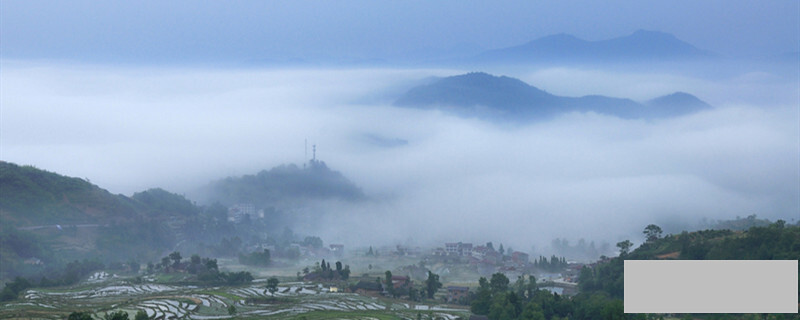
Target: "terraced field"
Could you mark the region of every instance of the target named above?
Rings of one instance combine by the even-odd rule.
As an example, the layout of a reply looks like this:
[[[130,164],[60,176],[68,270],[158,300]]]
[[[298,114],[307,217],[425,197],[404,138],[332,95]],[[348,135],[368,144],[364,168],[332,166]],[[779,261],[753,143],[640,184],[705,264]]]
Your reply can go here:
[[[104,282],[87,283],[82,287],[53,290],[33,289],[25,292],[24,298],[10,303],[0,304],[0,319],[26,318],[53,319],[65,319],[68,314],[75,311],[91,312],[96,319],[101,319],[105,313],[120,310],[128,312],[130,320],[140,310],[144,310],[151,319],[194,319],[203,320],[237,318],[284,319],[417,319],[418,312],[425,319],[442,319],[451,320],[468,317],[468,310],[446,308],[434,305],[422,304],[413,305],[396,300],[382,299],[350,293],[333,293],[321,286],[302,282],[282,284],[274,295],[267,291],[264,284],[256,284],[240,287],[218,287],[206,288],[157,284],[131,284],[119,279],[110,279]],[[237,310],[233,315],[228,311],[231,305]]]

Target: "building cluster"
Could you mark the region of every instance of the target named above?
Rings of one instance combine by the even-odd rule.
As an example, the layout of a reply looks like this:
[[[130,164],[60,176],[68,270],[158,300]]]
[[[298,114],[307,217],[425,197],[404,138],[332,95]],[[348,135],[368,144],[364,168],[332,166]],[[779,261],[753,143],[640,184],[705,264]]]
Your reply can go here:
[[[503,272],[507,274],[524,273],[534,266],[530,263],[530,256],[526,253],[518,251],[508,252],[504,254],[497,250],[489,242],[485,245],[473,245],[472,243],[460,242],[450,242],[444,244],[444,247],[435,248],[430,252],[433,259],[442,261],[448,263],[467,263],[473,266],[479,273],[488,275],[497,272]]]
[[[265,214],[263,209],[257,210],[255,206],[251,203],[242,203],[233,205],[228,208],[228,221],[236,223],[240,223],[248,219],[254,219],[256,218],[263,219]]]

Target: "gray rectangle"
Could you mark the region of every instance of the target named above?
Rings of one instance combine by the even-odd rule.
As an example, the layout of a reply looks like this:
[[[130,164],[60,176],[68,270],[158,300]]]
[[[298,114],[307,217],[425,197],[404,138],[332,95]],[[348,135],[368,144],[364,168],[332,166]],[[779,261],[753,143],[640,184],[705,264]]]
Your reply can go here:
[[[624,265],[624,313],[798,313],[798,260],[625,260]]]

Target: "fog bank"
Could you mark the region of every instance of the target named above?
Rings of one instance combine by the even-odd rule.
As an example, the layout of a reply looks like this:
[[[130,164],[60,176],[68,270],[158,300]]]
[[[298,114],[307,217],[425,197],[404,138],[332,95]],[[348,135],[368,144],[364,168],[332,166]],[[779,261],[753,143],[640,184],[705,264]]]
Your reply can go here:
[[[252,174],[281,164],[306,162],[313,144],[317,146],[316,156],[360,186],[373,199],[363,204],[333,203],[307,208],[305,214],[323,217],[306,221],[302,228],[330,242],[351,244],[408,242],[433,244],[446,241],[501,242],[524,251],[535,245],[545,245],[555,238],[619,241],[637,234],[648,223],[684,221],[691,224],[704,217],[722,219],[748,215],[792,221],[800,211],[800,124],[797,80],[756,72],[715,81],[673,74],[613,73],[573,69],[544,69],[511,75],[552,93],[570,95],[600,94],[644,100],[676,91],[687,91],[714,105],[715,109],[683,117],[654,121],[622,119],[590,113],[569,113],[549,121],[513,126],[454,116],[440,111],[404,109],[390,106],[394,93],[425,77],[456,75],[470,70],[404,69],[155,69],[6,62],[2,74],[2,111],[0,136],[1,160],[30,165],[65,175],[83,177],[114,193],[131,194],[154,186],[185,194],[210,181],[233,175]]]

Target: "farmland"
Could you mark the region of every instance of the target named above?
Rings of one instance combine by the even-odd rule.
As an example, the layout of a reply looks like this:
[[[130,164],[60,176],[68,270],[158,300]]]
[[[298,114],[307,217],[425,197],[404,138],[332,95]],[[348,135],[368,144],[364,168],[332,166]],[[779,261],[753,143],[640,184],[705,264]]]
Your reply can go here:
[[[346,318],[369,319],[416,319],[418,315],[424,318],[454,319],[469,316],[469,310],[429,304],[412,304],[404,301],[358,295],[353,293],[331,292],[330,288],[317,284],[303,282],[283,283],[274,294],[267,291],[265,283],[258,281],[245,286],[201,287],[189,285],[176,285],[153,283],[154,279],[145,279],[145,283],[135,284],[129,279],[98,275],[78,286],[53,289],[32,289],[25,292],[22,299],[0,305],[0,319],[24,318],[63,319],[70,313],[76,311],[89,312],[97,319],[102,319],[106,313],[122,310],[128,313],[130,318],[140,310],[144,310],[151,319],[200,319],[254,318],[285,319],[304,317],[308,319]]]

